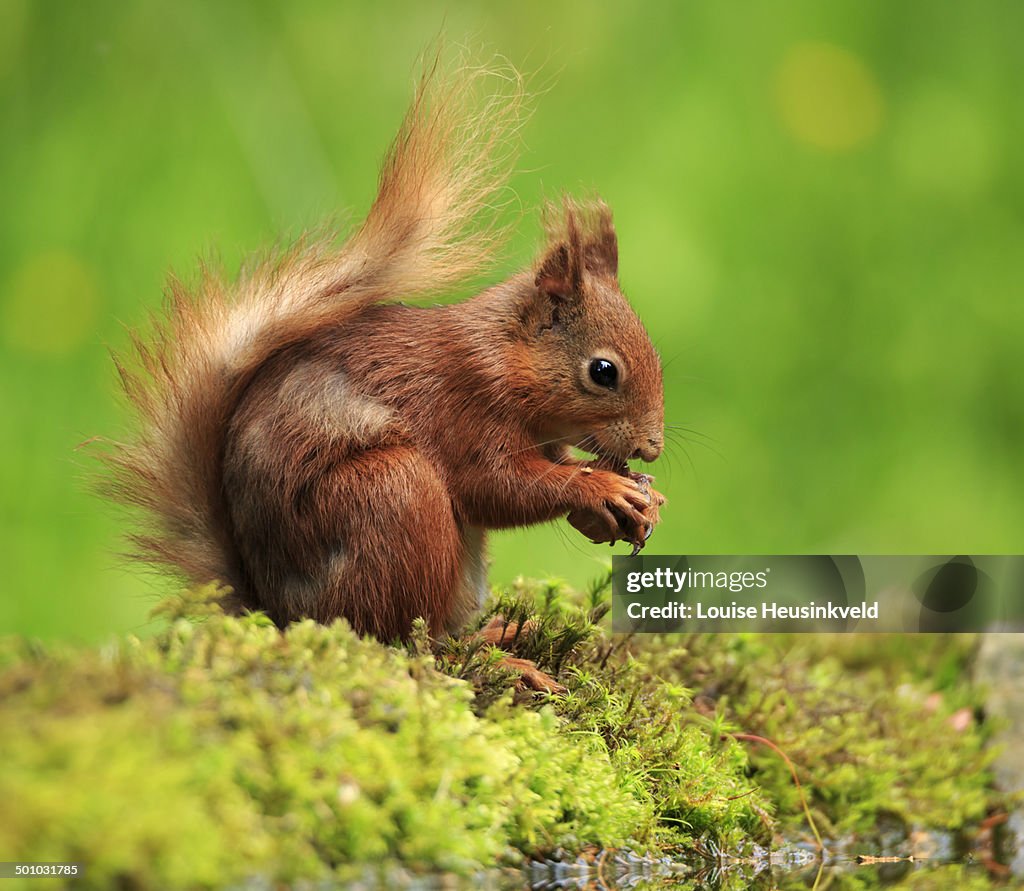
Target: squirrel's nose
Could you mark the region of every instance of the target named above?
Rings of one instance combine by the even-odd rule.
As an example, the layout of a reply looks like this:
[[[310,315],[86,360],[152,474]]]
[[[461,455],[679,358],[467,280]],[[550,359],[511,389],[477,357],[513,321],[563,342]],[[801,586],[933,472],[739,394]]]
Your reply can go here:
[[[653,462],[660,454],[663,447],[663,439],[660,437],[649,437],[644,446],[638,447],[630,457],[634,459],[640,459],[646,462]]]

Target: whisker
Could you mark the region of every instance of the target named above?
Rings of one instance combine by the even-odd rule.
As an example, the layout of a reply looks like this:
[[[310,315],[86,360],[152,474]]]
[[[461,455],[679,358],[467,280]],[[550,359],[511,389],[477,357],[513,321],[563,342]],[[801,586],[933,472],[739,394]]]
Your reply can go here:
[[[665,424],[664,426],[666,430],[682,431],[691,435],[712,441],[719,441],[715,438],[694,428],[683,424]]]
[[[563,441],[563,437],[556,437],[548,440],[529,444],[521,448],[515,450],[508,453],[509,456],[513,456],[535,449],[539,449],[545,446]]]
[[[697,470],[696,465],[690,452],[686,447],[686,440],[672,440],[671,444],[673,448],[677,447],[682,450],[690,467],[692,474],[697,477]],[[666,454],[670,455],[674,459],[678,461],[678,456],[673,452],[666,450]]]
[[[589,557],[593,556],[580,540],[582,534],[577,531],[574,527],[571,527],[576,534],[571,534],[564,523],[557,521],[554,525],[557,532],[566,547],[574,551],[579,555]]]
[[[558,466],[565,466],[564,462],[551,462],[551,466],[541,474],[530,482],[528,487],[532,487],[538,485],[542,481]],[[566,482],[559,490],[559,495],[563,492],[576,476],[583,469],[578,465],[573,465],[575,469]],[[593,439],[596,444],[596,438],[591,434],[580,441],[585,445]]]
[[[509,452],[509,456],[514,456],[529,450],[542,448],[543,446],[556,443],[565,442],[565,437],[557,437],[544,441],[529,444],[522,448]],[[604,425],[596,430],[585,438],[585,441],[592,441],[596,445],[596,434],[602,432],[607,429],[609,425]]]
[[[724,461],[727,460],[725,454],[709,442],[704,441],[700,439],[696,439],[678,431],[673,431],[670,438],[675,442],[680,442],[695,446],[702,447]],[[712,442],[717,442],[713,439]]]
[[[563,485],[559,488],[558,495],[561,496],[572,482],[580,475],[583,469],[583,465],[577,465],[573,466],[573,471]]]

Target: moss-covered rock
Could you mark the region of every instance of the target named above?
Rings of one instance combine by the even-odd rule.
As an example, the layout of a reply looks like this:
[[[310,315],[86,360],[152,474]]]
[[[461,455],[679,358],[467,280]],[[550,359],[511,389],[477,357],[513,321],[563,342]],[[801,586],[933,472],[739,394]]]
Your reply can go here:
[[[655,822],[654,805],[635,775],[617,765],[600,734],[570,729],[549,704],[536,709],[515,708],[506,695],[476,714],[473,687],[435,670],[433,656],[414,655],[356,637],[342,621],[328,627],[302,621],[281,632],[260,615],[230,619],[203,595],[169,603],[170,628],[151,640],[129,639],[99,651],[65,652],[7,646],[7,669],[1,678],[0,795],[9,818],[0,823],[0,849],[24,860],[79,860],[88,864],[88,883],[103,887],[120,878],[137,887],[215,886],[256,874],[286,879],[344,874],[355,865],[397,862],[414,869],[468,872],[515,853],[594,843],[614,845],[639,842]]]
[[[791,755],[824,828],[865,830],[882,813],[900,813],[910,820],[949,826],[980,815],[988,798],[979,726],[950,727],[948,714],[967,700],[952,672],[939,706],[925,698],[930,688],[892,656],[883,669],[862,652],[842,658],[787,649],[764,637],[614,639],[601,628],[606,601],[603,583],[579,597],[552,585],[516,586],[491,611],[529,623],[514,635],[509,647],[557,676],[567,691],[555,697],[514,691],[516,675],[473,636],[432,643],[421,629],[404,650],[357,638],[343,621],[327,627],[302,621],[281,632],[259,613],[239,618],[222,615],[214,588],[174,597],[160,608],[169,625],[151,640],[128,638],[98,650],[63,650],[7,640],[0,647],[0,802],[0,850],[19,860],[76,860],[87,864],[87,885],[145,888],[214,887],[256,876],[284,880],[343,877],[396,864],[410,870],[470,873],[502,861],[588,845],[648,847],[704,839],[726,848],[749,838],[770,839],[775,808],[783,825],[798,823],[800,807],[789,773],[773,753],[734,738],[742,733],[769,736]]]

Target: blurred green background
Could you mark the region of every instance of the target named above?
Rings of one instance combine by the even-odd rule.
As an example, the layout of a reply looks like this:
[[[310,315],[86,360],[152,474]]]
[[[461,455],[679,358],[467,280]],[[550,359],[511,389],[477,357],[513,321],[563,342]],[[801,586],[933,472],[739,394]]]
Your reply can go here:
[[[116,556],[127,520],[91,496],[84,481],[93,464],[79,442],[125,429],[109,356],[159,303],[167,271],[192,272],[198,255],[217,253],[232,270],[247,253],[345,210],[361,215],[372,198],[377,163],[409,99],[416,57],[438,33],[503,53],[541,85],[514,186],[526,211],[499,277],[530,260],[540,232],[532,207],[563,190],[599,191],[614,208],[620,233],[623,283],[666,359],[667,419],[695,430],[653,468],[670,501],[651,548],[659,552],[884,553],[1020,552],[1024,539],[1021,446],[1024,435],[1024,217],[1023,5],[834,2],[724,4],[205,2],[3,2],[0,6],[0,184],[0,381],[0,630],[87,640],[149,627],[146,614],[163,583]],[[609,554],[563,525],[495,535],[493,581],[552,573],[580,582],[594,575]]]

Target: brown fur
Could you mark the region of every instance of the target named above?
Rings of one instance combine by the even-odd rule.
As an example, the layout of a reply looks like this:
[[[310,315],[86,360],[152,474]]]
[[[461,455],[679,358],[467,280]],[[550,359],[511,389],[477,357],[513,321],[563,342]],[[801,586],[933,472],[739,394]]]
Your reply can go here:
[[[146,510],[152,524],[137,540],[145,558],[174,567],[194,583],[218,579],[233,587],[236,607],[263,608],[280,624],[305,615],[324,622],[343,615],[359,630],[387,638],[405,635],[418,615],[435,630],[457,626],[475,609],[484,583],[484,530],[541,522],[572,514],[616,537],[636,540],[651,523],[652,495],[626,475],[572,460],[567,447],[577,444],[620,468],[629,456],[652,460],[662,449],[661,365],[639,320],[619,291],[617,245],[610,213],[602,203],[566,203],[551,215],[547,247],[534,267],[458,305],[426,308],[394,304],[396,298],[440,292],[482,270],[491,254],[497,231],[477,220],[506,180],[496,163],[517,120],[521,90],[513,77],[504,96],[487,98],[477,113],[467,111],[484,72],[468,72],[446,81],[433,70],[423,80],[381,172],[379,194],[364,224],[336,251],[324,243],[301,244],[276,263],[257,265],[232,286],[207,273],[194,295],[172,281],[168,313],[150,346],[136,339],[137,364],[119,364],[126,392],[142,419],[139,435],[112,455],[115,495]],[[615,391],[594,386],[586,370],[594,356],[613,358],[622,375]]]

